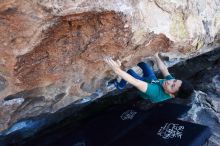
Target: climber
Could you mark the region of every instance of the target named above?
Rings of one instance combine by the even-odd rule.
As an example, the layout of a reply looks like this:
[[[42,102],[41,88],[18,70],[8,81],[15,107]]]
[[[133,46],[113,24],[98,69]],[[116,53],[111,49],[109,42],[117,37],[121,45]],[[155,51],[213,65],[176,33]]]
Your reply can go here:
[[[121,90],[125,87],[127,82],[128,82],[134,86],[139,90],[141,91],[140,94],[143,98],[148,99],[152,102],[155,103],[167,100],[168,99],[177,97],[181,98],[185,98],[189,97],[192,93],[193,92],[193,88],[191,84],[188,81],[175,79],[171,76],[167,68],[158,55],[160,53],[156,53],[154,56],[158,66],[164,77],[164,79],[157,79],[157,78],[150,68],[143,62],[138,63],[137,66],[139,66],[143,71],[143,77],[140,76],[131,69],[130,69],[126,72],[124,71],[120,68],[121,64],[120,60],[115,61],[110,57],[105,57],[104,60],[111,68],[114,72],[122,78],[121,82],[114,81],[114,83],[117,89]]]

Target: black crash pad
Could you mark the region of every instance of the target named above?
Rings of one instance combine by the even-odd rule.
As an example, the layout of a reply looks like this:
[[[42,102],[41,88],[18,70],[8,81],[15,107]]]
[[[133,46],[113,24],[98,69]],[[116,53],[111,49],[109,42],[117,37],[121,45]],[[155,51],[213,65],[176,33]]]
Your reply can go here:
[[[153,122],[151,121],[147,121],[147,120],[128,133],[123,137],[113,144],[110,146],[202,146],[207,138],[209,138],[211,134],[210,129],[206,126],[204,126],[197,124],[187,122],[178,120],[166,119],[168,120],[157,120]]]
[[[86,146],[99,146],[110,145],[117,140],[125,135],[130,131],[145,121],[156,121],[166,119],[174,119],[180,116],[188,111],[190,107],[183,105],[168,103],[163,104],[159,104],[148,110],[141,110],[135,107],[129,106],[124,107],[120,106],[113,107],[106,112],[90,120],[87,124],[82,127],[77,131],[73,131],[69,136],[64,138],[60,143],[60,145],[71,146],[85,145]]]
[[[78,129],[80,129],[77,133],[75,130],[69,138],[63,141],[65,141],[65,146],[77,146],[84,143],[84,145],[89,146],[102,146],[103,144],[107,144],[118,139],[120,137],[126,134],[127,132],[143,122],[143,120],[149,116],[149,113],[142,111],[132,107],[126,108],[115,108],[110,110],[101,115],[100,115],[94,119],[91,119],[85,126]]]

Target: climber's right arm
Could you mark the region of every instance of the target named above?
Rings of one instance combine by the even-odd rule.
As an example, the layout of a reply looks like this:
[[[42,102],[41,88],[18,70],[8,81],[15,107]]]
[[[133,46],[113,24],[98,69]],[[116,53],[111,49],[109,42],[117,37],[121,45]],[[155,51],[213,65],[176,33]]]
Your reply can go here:
[[[149,84],[145,82],[137,79],[132,76],[126,72],[121,69],[120,67],[120,63],[118,60],[117,62],[113,60],[111,59],[113,58],[108,57],[104,59],[106,63],[110,66],[115,73],[128,82],[134,86],[138,89],[143,92],[146,92],[148,85]]]

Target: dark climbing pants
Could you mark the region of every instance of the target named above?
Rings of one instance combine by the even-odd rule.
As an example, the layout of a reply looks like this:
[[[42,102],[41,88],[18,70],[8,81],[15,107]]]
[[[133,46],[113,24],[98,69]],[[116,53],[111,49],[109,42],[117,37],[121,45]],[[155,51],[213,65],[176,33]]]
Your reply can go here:
[[[148,65],[146,63],[142,62],[141,62],[137,64],[143,71],[143,77],[139,76],[136,72],[131,69],[130,69],[126,72],[135,78],[143,81],[146,80],[152,81],[153,80],[157,80],[156,76],[155,75]],[[127,81],[126,82],[123,78],[119,83],[120,88],[121,87],[124,87],[126,85]]]

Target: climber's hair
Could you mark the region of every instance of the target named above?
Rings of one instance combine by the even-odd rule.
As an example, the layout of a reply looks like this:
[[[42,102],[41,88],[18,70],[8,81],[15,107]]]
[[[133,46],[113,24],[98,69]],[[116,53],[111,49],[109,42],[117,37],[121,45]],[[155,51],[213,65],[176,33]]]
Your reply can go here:
[[[192,94],[194,90],[193,86],[192,85],[189,81],[185,80],[181,80],[182,82],[182,83],[179,89],[176,94],[175,94],[177,98],[185,98],[183,99],[189,98]]]

